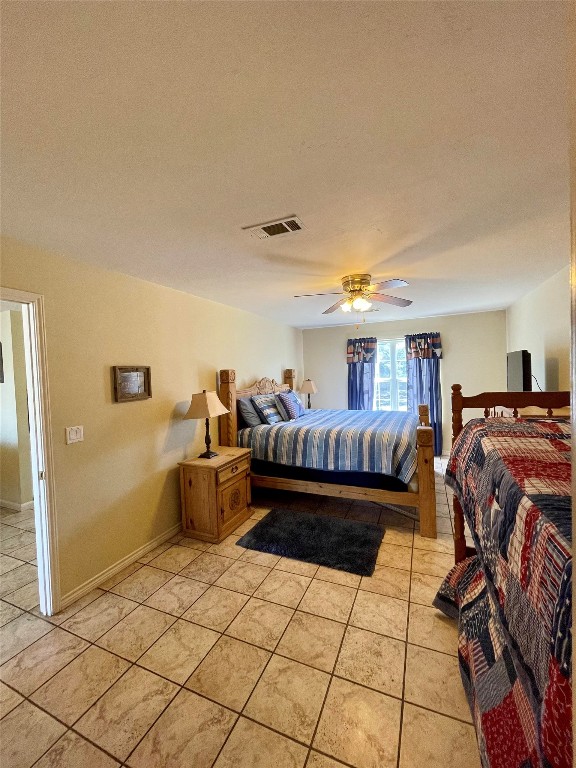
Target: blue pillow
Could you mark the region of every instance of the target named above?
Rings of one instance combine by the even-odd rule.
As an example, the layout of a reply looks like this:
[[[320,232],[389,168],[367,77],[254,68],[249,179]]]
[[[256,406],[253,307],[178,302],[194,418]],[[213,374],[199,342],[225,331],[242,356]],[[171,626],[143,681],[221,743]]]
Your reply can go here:
[[[300,400],[292,390],[285,392],[280,392],[278,396],[291,420],[296,419],[304,415],[305,411]]]
[[[249,398],[242,398],[237,401],[238,410],[242,417],[246,426],[250,427],[262,425],[262,421],[254,406]]]
[[[275,399],[276,405],[282,417],[282,421],[289,421],[290,417],[287,412],[280,398],[279,399],[279,394],[275,394]]]
[[[273,394],[268,394],[264,395],[257,395],[252,397],[251,400],[255,408],[261,419],[261,423],[268,424],[274,424],[283,421],[282,417],[276,404],[275,395]]]

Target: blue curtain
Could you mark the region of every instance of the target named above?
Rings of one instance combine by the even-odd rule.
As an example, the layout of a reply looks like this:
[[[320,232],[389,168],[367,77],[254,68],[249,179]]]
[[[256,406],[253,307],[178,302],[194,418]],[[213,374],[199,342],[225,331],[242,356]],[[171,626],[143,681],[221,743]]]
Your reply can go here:
[[[440,334],[436,332],[410,335],[405,337],[407,366],[407,395],[408,411],[418,414],[418,404],[425,404],[429,406],[430,422],[434,432],[434,455],[442,455],[442,405],[440,375],[440,361],[442,354]]]
[[[377,340],[374,336],[369,338],[348,339],[347,346],[348,386],[348,409],[359,410],[372,410],[373,404],[375,372]]]

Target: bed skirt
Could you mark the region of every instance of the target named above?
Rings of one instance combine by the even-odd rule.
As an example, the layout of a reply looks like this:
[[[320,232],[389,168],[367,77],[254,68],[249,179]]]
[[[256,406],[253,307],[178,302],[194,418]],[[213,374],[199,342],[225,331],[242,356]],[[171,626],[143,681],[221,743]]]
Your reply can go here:
[[[286,478],[311,482],[344,485],[365,488],[372,488],[397,492],[404,492],[408,490],[408,486],[403,482],[395,477],[374,472],[334,471],[297,467],[265,461],[252,458],[251,463],[251,473],[268,477]]]

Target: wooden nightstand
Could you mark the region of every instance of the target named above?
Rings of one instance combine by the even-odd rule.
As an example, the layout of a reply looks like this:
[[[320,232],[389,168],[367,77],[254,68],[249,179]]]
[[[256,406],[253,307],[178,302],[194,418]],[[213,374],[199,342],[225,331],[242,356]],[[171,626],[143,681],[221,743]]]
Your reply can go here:
[[[251,491],[250,486],[250,449],[221,446],[213,448],[219,455],[211,459],[198,458],[180,462],[180,477],[183,533],[202,540],[217,543],[221,541],[250,516]]]

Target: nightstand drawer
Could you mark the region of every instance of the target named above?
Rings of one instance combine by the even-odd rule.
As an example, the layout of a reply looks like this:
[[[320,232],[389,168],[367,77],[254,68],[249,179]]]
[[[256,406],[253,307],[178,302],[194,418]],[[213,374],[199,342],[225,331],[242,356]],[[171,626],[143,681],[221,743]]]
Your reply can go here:
[[[244,513],[248,506],[249,502],[249,481],[245,475],[236,482],[232,482],[220,489],[219,496],[221,525],[225,526],[240,514]]]
[[[226,467],[218,472],[218,484],[226,483],[228,480],[240,477],[248,472],[250,467],[250,460],[249,457],[243,458],[233,464]]]

